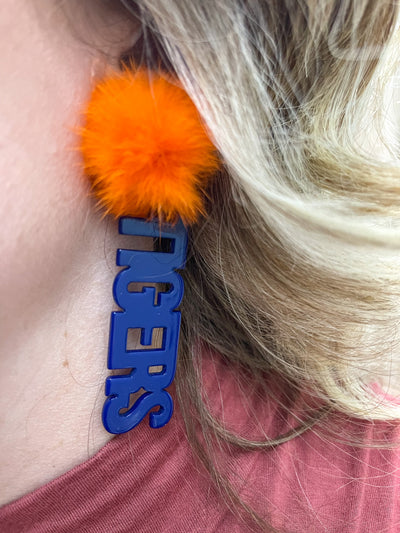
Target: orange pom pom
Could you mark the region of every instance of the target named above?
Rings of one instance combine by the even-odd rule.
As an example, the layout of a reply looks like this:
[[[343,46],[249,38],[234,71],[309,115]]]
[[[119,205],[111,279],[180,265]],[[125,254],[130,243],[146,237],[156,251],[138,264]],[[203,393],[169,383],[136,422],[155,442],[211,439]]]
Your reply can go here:
[[[195,106],[183,89],[159,74],[140,69],[135,71],[126,70],[102,81],[95,87],[86,112],[86,124],[82,132],[82,148],[86,173],[92,176],[94,191],[105,211],[116,216],[130,216],[147,218],[156,216],[161,220],[175,222],[179,215],[184,223],[193,223],[203,211],[202,193],[211,174],[215,172],[219,165],[214,146],[208,137]]]

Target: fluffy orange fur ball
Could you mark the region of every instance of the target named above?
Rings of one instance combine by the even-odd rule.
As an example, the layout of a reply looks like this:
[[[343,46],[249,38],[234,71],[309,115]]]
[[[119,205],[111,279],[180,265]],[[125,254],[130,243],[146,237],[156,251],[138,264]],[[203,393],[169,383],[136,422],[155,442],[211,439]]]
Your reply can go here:
[[[86,123],[83,129],[81,145],[86,173],[92,177],[94,192],[107,213],[118,216],[130,216],[148,218],[156,216],[162,221],[174,222],[180,217],[185,224],[194,223],[203,209],[202,194],[211,174],[218,169],[218,160],[214,146],[207,135],[196,107],[183,89],[175,82],[167,79],[159,73],[140,69],[135,71],[127,69],[98,83],[93,92],[86,113]]]

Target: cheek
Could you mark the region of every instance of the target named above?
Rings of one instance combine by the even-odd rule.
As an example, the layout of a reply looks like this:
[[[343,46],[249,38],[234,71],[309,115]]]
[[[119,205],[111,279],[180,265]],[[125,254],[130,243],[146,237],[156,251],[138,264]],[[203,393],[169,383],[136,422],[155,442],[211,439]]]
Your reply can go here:
[[[32,18],[27,17],[28,28],[24,28],[24,13],[22,9],[18,36],[8,35],[8,50],[3,50],[0,68],[1,89],[0,108],[0,208],[1,217],[0,234],[0,301],[8,303],[2,309],[18,308],[28,298],[37,297],[42,289],[51,283],[58,283],[77,252],[85,218],[92,206],[88,196],[88,186],[81,170],[81,161],[77,148],[79,140],[76,133],[82,109],[90,91],[94,59],[91,53],[85,46],[47,32],[39,25],[32,24]],[[20,37],[29,34],[29,39]]]

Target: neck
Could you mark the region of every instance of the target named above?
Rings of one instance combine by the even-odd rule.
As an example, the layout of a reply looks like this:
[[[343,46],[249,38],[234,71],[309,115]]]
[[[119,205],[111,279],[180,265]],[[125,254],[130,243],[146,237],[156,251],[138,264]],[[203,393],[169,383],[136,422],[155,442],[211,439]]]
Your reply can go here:
[[[126,246],[119,239],[116,221],[101,221],[98,216],[88,221],[67,252],[68,264],[49,281],[45,280],[33,290],[23,310],[17,305],[2,318],[2,353],[0,359],[0,384],[2,393],[0,397],[0,454],[5,460],[0,471],[0,505],[13,500],[51,480],[90,457],[113,437],[102,428],[101,413],[104,398],[104,381],[108,373],[106,363],[110,312],[115,306],[112,299],[112,285],[117,269],[115,265],[115,253],[117,246]]]

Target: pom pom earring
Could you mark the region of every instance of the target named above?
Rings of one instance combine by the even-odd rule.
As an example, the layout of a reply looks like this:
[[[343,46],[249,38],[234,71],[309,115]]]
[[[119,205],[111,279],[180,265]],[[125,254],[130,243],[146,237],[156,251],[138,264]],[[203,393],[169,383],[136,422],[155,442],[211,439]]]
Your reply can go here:
[[[173,222],[180,218],[186,225],[195,222],[200,214],[204,214],[202,194],[210,176],[219,167],[214,147],[207,135],[196,108],[184,90],[158,73],[140,69],[135,72],[128,70],[100,82],[94,90],[86,114],[86,124],[82,134],[82,147],[86,173],[93,176],[94,191],[105,211],[116,216],[128,216],[149,218],[158,217],[159,221]]]
[[[149,412],[149,426],[156,428],[164,426],[172,416],[173,406],[172,398],[166,389],[172,382],[175,373],[181,315],[177,310],[183,295],[183,280],[176,270],[184,267],[187,242],[187,225],[195,222],[204,211],[203,193],[208,181],[219,165],[214,146],[208,137],[195,106],[177,82],[158,73],[140,69],[131,71],[127,69],[98,83],[94,90],[86,111],[86,122],[82,132],[81,146],[85,171],[92,181],[93,191],[106,213],[119,218],[120,234],[148,236],[162,239],[169,245],[161,251],[117,250],[117,266],[125,267],[116,276],[113,289],[114,299],[122,310],[111,313],[108,365],[109,369],[130,369],[130,373],[108,377],[105,386],[106,399],[102,416],[104,427],[111,433],[124,433],[139,424]],[[141,329],[141,349],[127,350],[128,332],[133,329]],[[151,349],[153,330],[162,330],[162,347]],[[167,284],[169,290],[155,294],[154,282]],[[129,408],[131,395],[143,389],[145,393]],[[141,292],[130,291],[128,287],[134,282],[141,282],[144,286]]]

